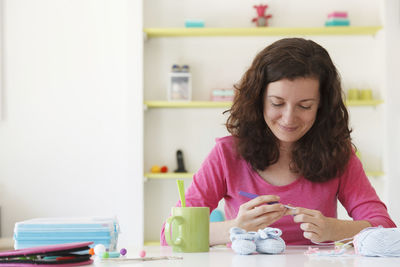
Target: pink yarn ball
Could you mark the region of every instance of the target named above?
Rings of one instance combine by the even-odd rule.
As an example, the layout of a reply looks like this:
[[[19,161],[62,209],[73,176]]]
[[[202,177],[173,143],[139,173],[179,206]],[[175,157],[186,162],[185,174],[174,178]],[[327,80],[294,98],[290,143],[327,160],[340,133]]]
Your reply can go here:
[[[146,251],[142,250],[139,252],[139,256],[142,258],[144,258],[146,255]]]

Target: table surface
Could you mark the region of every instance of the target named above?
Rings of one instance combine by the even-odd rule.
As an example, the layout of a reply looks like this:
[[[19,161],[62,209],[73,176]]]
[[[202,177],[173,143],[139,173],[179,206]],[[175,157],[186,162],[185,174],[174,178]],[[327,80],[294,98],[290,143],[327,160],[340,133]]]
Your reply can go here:
[[[174,253],[170,247],[164,247],[151,246],[143,248],[146,252],[146,257],[173,256],[183,257],[182,259],[170,260],[141,261],[129,262],[109,262],[95,260],[94,266],[105,267],[131,266],[140,267],[144,266],[149,267],[166,267],[170,266],[189,267],[219,267],[223,266],[242,267],[251,267],[266,266],[281,267],[285,266],[296,267],[302,266],[311,267],[322,267],[339,266],[344,267],[348,266],[367,267],[389,267],[400,266],[400,257],[366,257],[357,255],[339,256],[334,257],[326,256],[304,255],[308,248],[307,246],[288,246],[284,253],[277,255],[256,254],[252,255],[238,255],[234,253],[232,249],[224,247],[212,247],[208,253]],[[140,252],[128,249],[128,258],[137,258]],[[331,250],[334,248],[323,248],[322,251]]]

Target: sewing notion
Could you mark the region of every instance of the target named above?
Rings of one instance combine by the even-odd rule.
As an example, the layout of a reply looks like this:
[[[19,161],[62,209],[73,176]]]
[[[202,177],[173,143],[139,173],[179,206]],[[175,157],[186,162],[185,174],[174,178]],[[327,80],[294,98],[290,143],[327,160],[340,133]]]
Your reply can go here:
[[[253,199],[259,196],[259,195],[254,194],[242,191],[239,191],[239,195],[245,196],[246,197],[250,199]],[[293,207],[292,207],[288,205],[282,205],[286,208],[294,210],[297,208]],[[275,204],[280,203],[275,201],[276,202],[269,202],[266,204],[272,205],[270,204]]]

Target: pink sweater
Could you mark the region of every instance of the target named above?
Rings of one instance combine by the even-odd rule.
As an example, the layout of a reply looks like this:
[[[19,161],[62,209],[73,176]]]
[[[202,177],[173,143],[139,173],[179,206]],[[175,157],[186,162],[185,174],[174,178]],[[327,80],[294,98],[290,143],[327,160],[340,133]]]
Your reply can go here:
[[[385,204],[380,200],[370,183],[357,156],[353,154],[343,175],[323,183],[314,183],[301,177],[292,183],[284,186],[274,186],[262,179],[243,158],[239,157],[234,147],[232,136],[216,139],[216,144],[202,165],[198,172],[194,175],[192,183],[186,192],[186,206],[200,206],[209,207],[212,212],[223,197],[225,201],[225,214],[227,221],[236,218],[240,205],[250,200],[238,194],[239,190],[260,195],[279,195],[281,203],[321,211],[324,216],[337,218],[337,200],[339,200],[354,220],[367,220],[374,226],[382,225],[384,227],[396,227],[388,214]],[[311,244],[309,240],[304,238],[298,223],[293,222],[293,216],[286,216],[269,226],[279,228],[283,231],[282,237],[288,245]],[[161,244],[166,245],[163,226],[161,233]],[[176,205],[180,207],[180,202]]]

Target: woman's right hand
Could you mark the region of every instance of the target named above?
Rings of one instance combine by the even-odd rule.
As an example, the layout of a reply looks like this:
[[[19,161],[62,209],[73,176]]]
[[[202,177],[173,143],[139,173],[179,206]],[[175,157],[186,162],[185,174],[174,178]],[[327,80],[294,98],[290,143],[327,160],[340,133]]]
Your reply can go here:
[[[271,195],[263,195],[255,198],[241,205],[239,209],[237,217],[234,219],[236,228],[237,226],[247,231],[256,231],[263,228],[267,227],[285,215],[286,215],[287,209],[281,203],[271,204],[267,203],[274,202],[279,202],[279,196]]]

